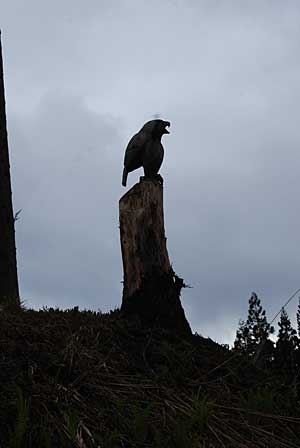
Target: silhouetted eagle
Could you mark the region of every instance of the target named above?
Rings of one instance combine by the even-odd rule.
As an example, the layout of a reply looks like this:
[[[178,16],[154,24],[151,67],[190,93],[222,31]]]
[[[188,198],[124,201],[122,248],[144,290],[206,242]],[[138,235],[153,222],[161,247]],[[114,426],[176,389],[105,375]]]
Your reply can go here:
[[[163,161],[164,151],[161,141],[163,134],[169,134],[169,131],[165,128],[170,126],[170,122],[157,119],[147,122],[138,133],[133,136],[129,142],[125,152],[123,176],[121,185],[126,186],[128,173],[142,167],[144,168],[145,177],[151,178],[156,177]]]

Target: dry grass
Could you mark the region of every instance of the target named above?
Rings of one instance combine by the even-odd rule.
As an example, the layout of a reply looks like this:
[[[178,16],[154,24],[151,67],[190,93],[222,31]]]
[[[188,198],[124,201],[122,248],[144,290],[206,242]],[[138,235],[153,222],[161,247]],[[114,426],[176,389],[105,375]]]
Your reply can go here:
[[[0,314],[0,446],[4,448],[48,447],[97,447],[106,448],[129,447],[186,447],[295,448],[300,446],[300,414],[295,388],[283,384],[282,378],[276,374],[255,369],[242,358],[234,356],[225,348],[197,335],[185,341],[161,329],[144,329],[138,320],[126,321],[118,310],[106,315],[86,311],[80,312],[76,309],[70,310],[19,311],[3,310]]]

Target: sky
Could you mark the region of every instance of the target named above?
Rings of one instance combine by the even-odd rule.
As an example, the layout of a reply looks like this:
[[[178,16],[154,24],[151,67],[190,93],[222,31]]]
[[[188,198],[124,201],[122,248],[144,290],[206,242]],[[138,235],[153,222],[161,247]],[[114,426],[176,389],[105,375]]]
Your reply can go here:
[[[300,200],[300,124],[300,3],[292,1],[235,0],[53,0],[47,3],[36,0],[1,0],[0,9],[14,211],[22,210],[16,223],[17,257],[21,296],[27,307],[78,307],[106,311],[120,307],[123,277],[118,224],[118,201],[126,190],[121,185],[124,152],[130,138],[148,121],[158,116],[171,122],[171,134],[163,137],[165,157],[161,170],[164,179],[165,223],[169,256],[174,269],[191,287],[182,291],[182,304],[193,331],[219,342],[232,344],[239,320],[247,318],[248,300],[253,290],[257,293],[270,321],[292,293],[300,287]],[[129,174],[127,189],[138,182],[142,169]],[[286,309],[294,321],[298,301],[297,296]]]

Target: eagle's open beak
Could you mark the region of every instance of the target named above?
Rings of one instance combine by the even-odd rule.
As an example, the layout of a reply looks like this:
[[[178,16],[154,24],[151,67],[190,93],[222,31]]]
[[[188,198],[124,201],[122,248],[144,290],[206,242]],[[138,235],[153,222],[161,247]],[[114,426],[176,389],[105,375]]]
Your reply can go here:
[[[169,134],[170,133],[168,129],[166,129],[166,127],[170,127],[170,122],[165,122],[165,129],[164,133]]]

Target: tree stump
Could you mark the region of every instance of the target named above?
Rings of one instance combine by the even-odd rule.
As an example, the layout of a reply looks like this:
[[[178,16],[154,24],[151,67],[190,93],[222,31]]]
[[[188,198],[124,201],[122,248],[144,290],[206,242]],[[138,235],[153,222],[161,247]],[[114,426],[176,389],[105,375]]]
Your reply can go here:
[[[174,272],[170,263],[167,250],[164,224],[163,201],[163,187],[159,180],[142,180],[131,188],[119,201],[121,247],[124,273],[124,282],[122,304],[121,310],[127,315],[137,314],[146,325],[153,326],[158,326],[172,330],[181,335],[191,335],[191,329],[186,319],[180,300],[180,292],[185,283]]]

